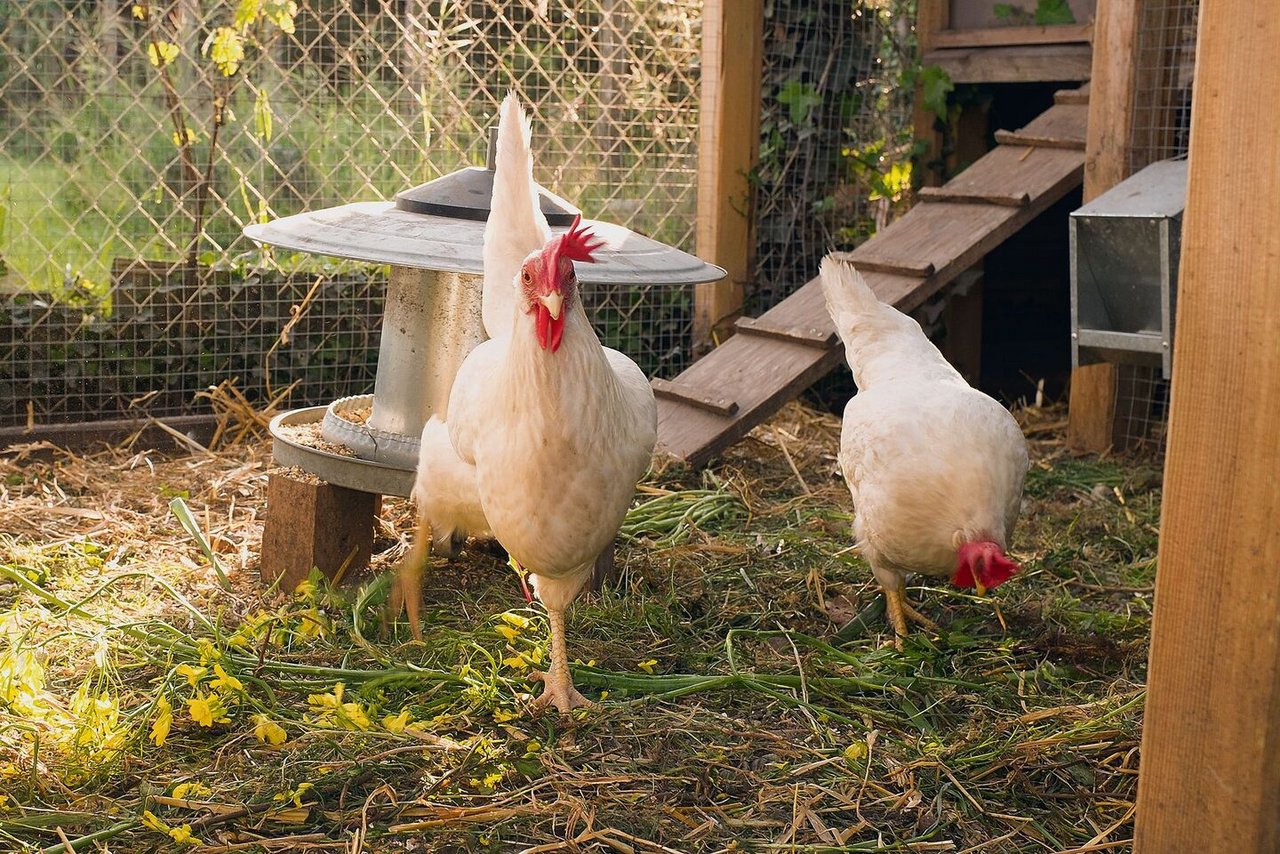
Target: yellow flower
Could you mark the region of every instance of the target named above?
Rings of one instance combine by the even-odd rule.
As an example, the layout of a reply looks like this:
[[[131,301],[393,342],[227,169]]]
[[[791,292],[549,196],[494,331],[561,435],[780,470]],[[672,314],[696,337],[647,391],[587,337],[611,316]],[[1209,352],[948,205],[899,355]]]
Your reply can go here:
[[[531,757],[541,751],[542,745],[536,740],[532,739],[525,743],[525,757]]]
[[[298,623],[294,631],[297,636],[304,639],[312,639],[324,637],[327,632],[329,624],[327,617],[319,611],[317,607],[313,606],[304,610],[297,612]]]
[[[530,666],[522,654],[518,654],[515,656],[502,659],[503,664],[516,669],[526,669]]]
[[[238,678],[228,675],[221,665],[214,663],[214,671],[217,678],[210,682],[210,688],[218,690],[228,690],[242,692],[244,691],[243,685]]]
[[[0,794],[0,812],[6,811],[9,798],[10,796],[6,795]]]
[[[306,792],[314,788],[314,784],[308,782],[304,782],[299,784],[297,788],[287,793],[278,793],[272,798],[276,801],[292,801],[296,807],[300,808],[303,806],[302,799]]]
[[[198,141],[199,137],[193,129],[188,127],[183,127],[184,134],[180,135],[176,130],[171,135],[171,139],[176,147],[182,147],[184,144],[189,146],[194,144]]]
[[[315,602],[318,590],[318,586],[315,580],[308,578],[299,582],[294,590],[294,597],[306,602]]]
[[[493,717],[495,722],[502,723],[518,718],[517,712],[507,710],[499,707],[493,710]]]
[[[277,723],[264,714],[255,714],[252,719],[254,723],[254,734],[260,742],[274,746],[282,745],[287,739],[287,732]]]
[[[507,625],[497,625],[494,630],[509,641],[513,641],[521,635],[519,630]]]
[[[198,667],[186,663],[178,665],[175,669],[175,673],[185,677],[191,687],[195,687],[198,682],[207,672],[206,668]]]
[[[609,695],[609,690],[603,690],[600,692],[599,699],[601,702],[607,699]]]
[[[154,742],[157,747],[163,746],[171,727],[173,719],[171,704],[166,698],[162,697],[157,700],[157,715],[151,726],[149,738]]]
[[[167,825],[150,811],[145,809],[142,818],[142,825],[148,828],[163,833],[167,833],[169,829]]]
[[[510,625],[520,629],[527,629],[531,624],[531,620],[521,615],[509,612],[505,612],[499,616],[502,620]]]
[[[168,834],[174,841],[180,844],[187,844],[195,846],[201,845],[202,841],[198,838],[193,836],[190,825],[186,824],[169,829]]]
[[[197,651],[199,652],[201,665],[206,665],[213,661],[219,660],[223,657],[220,652],[214,645],[212,641],[206,638],[202,638],[197,641]]]
[[[222,26],[216,29],[205,42],[202,52],[212,60],[224,77],[231,77],[236,73],[245,56],[243,37],[234,28]]]
[[[212,794],[212,790],[207,786],[197,781],[191,781],[178,784],[171,793],[172,797],[179,800],[185,800],[208,796]]]
[[[163,68],[174,61],[179,55],[179,46],[170,42],[161,41],[148,44],[148,56],[152,65],[158,68]]]
[[[389,714],[383,717],[382,726],[388,731],[392,733],[403,733],[410,723],[410,712],[406,709],[401,711],[398,715],[393,716]]]
[[[205,695],[199,692],[195,697],[187,701],[189,714],[193,721],[204,727],[211,727],[216,723],[226,723],[230,721],[222,704],[222,698],[216,694]]]
[[[639,662],[637,666],[646,673],[653,674],[654,668],[657,663],[656,659],[650,659]]]
[[[146,16],[146,11],[140,4],[133,4],[131,8],[132,17],[138,20],[145,20]]]
[[[866,757],[868,750],[867,743],[860,741],[851,743],[842,752],[843,757],[851,764],[858,762]]]

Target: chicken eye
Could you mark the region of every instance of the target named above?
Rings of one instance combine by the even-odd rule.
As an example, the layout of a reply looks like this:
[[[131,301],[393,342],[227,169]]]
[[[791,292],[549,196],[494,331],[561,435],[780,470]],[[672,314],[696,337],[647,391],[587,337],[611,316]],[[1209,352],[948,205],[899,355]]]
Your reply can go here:
[[[527,268],[522,268],[521,272],[521,276],[522,282],[525,286],[532,284],[532,278],[530,273]]]

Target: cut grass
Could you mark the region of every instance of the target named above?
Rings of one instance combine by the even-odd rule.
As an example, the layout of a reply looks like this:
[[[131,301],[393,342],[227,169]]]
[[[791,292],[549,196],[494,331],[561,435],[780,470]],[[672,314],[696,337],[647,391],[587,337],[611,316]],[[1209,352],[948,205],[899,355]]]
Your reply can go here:
[[[913,600],[945,627],[941,638],[913,634],[902,654],[886,647],[883,620],[873,616],[839,630],[879,600],[865,565],[848,551],[849,495],[834,471],[837,421],[792,406],[705,476],[673,467],[653,477],[656,490],[733,495],[741,511],[709,520],[666,545],[658,532],[619,549],[622,578],[599,596],[584,597],[571,612],[570,643],[577,683],[602,706],[573,721],[526,717],[525,665],[545,653],[545,625],[537,609],[526,609],[503,559],[476,548],[428,575],[424,643],[380,626],[386,578],[263,595],[253,570],[266,473],[261,449],[233,449],[213,459],[108,453],[87,460],[59,453],[46,460],[0,457],[0,476],[10,499],[0,523],[16,537],[0,544],[0,604],[7,614],[0,642],[0,789],[9,794],[0,829],[12,847],[63,850],[57,827],[82,851],[107,838],[113,851],[181,847],[167,833],[142,825],[143,809],[215,846],[267,851],[314,845],[374,852],[407,850],[413,841],[435,850],[554,850],[567,839],[583,850],[754,850],[1055,851],[1127,838],[1134,794],[1159,500],[1157,482],[1127,462],[1067,457],[1052,435],[1032,443],[1036,465],[1014,551],[1027,568],[989,601],[949,588],[913,587]],[[166,506],[174,488],[191,491],[186,503],[233,581],[229,595]],[[411,516],[403,502],[387,502],[378,566],[395,562]],[[204,727],[191,718],[187,700],[212,693],[228,697],[228,723]],[[22,701],[13,692],[16,658],[28,653],[38,662],[45,684]],[[174,723],[162,747],[148,740],[162,694],[171,701]],[[287,740],[277,747],[258,740],[256,714],[284,728]],[[75,729],[66,714],[82,684],[91,703]],[[213,655],[244,688],[214,687]],[[808,489],[798,483],[773,431],[780,431]],[[174,797],[183,782],[202,782],[210,793]],[[205,669],[190,686],[182,666]]]

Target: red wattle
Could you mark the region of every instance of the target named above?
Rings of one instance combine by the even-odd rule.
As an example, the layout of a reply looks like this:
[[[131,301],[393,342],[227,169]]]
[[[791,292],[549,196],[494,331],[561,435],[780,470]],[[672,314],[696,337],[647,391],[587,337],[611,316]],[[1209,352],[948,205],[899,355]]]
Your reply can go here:
[[[536,318],[536,333],[539,346],[546,351],[549,343],[549,334],[552,321],[548,309],[540,303],[535,306]]]
[[[553,353],[559,349],[562,341],[566,317],[563,311],[559,318],[550,320],[551,334],[550,348]]]

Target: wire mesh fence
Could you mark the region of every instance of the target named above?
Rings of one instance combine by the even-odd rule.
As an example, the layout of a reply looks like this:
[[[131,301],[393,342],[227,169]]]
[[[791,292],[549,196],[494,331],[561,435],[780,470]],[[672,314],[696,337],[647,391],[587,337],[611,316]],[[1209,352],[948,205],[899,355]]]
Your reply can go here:
[[[910,75],[914,67],[914,0],[881,0],[850,3],[845,0],[777,0],[766,5],[762,81],[761,151],[755,174],[757,230],[755,282],[747,298],[748,313],[762,312],[815,276],[820,259],[832,248],[852,249],[908,204],[912,144]]]
[[[1133,124],[1129,160],[1129,172],[1135,172],[1155,161],[1186,155],[1188,151],[1192,91],[1199,5],[1198,0],[1153,0],[1143,5],[1136,60]],[[1167,429],[1169,383],[1156,368],[1121,364],[1116,372],[1116,445],[1127,450],[1156,455],[1163,453]]]
[[[519,91],[532,112],[537,178],[595,218],[615,221],[681,248],[693,248],[701,14],[694,0],[587,0],[564,7],[535,0],[98,0],[0,0],[0,426],[84,421],[140,413],[158,417],[195,411],[194,393],[232,377],[253,397],[297,379],[290,403],[309,404],[370,390],[386,270],[260,251],[240,235],[247,223],[357,200],[385,199],[402,189],[484,160],[486,132],[507,89]],[[687,359],[692,310],[690,293],[668,289],[596,290],[583,294],[610,342],[630,352],[651,372],[677,372]]]

